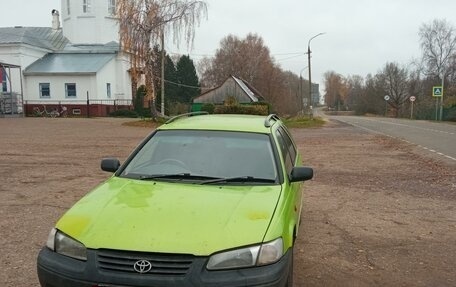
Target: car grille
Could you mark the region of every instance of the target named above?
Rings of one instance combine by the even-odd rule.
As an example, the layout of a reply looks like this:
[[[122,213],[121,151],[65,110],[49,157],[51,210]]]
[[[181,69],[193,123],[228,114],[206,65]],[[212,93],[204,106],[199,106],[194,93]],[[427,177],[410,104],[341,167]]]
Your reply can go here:
[[[148,272],[142,274],[165,275],[170,275],[177,276],[186,274],[190,268],[195,258],[194,255],[170,254],[135,252],[111,250],[100,250],[97,252],[98,264],[101,270],[113,271],[138,274],[133,265],[140,260],[146,260],[151,263],[152,267]]]

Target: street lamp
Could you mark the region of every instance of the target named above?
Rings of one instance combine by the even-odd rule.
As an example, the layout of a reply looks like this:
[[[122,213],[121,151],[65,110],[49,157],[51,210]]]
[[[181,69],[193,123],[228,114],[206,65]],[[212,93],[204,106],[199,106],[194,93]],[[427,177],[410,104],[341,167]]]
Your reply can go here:
[[[310,44],[313,39],[321,35],[325,34],[324,32],[315,35],[309,39],[308,44],[308,52],[307,50],[308,58],[308,62],[309,80],[309,114],[311,118],[312,116],[312,109],[311,111],[312,103],[312,90],[311,71],[311,53]]]
[[[302,69],[301,70],[299,76],[300,74],[300,98],[301,104],[300,102],[301,112],[304,110],[303,95],[303,83],[302,72],[309,67],[307,66]]]

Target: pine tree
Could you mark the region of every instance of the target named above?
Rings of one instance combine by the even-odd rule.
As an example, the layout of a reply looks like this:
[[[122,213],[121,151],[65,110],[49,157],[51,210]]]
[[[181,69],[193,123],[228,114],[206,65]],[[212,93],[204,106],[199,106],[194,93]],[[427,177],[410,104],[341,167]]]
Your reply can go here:
[[[179,93],[178,81],[177,77],[176,68],[172,60],[169,55],[165,53],[165,94],[165,109],[168,110],[172,104],[179,101],[178,93]],[[155,83],[157,93],[156,102],[156,106],[159,110],[161,103],[161,77],[156,79],[156,85]],[[161,60],[160,61],[156,64],[160,64]]]
[[[178,100],[183,103],[190,104],[194,98],[200,95],[200,88],[199,79],[192,59],[188,55],[184,55],[180,57],[180,58],[176,66],[177,78],[178,83],[180,84],[179,89],[178,96]]]

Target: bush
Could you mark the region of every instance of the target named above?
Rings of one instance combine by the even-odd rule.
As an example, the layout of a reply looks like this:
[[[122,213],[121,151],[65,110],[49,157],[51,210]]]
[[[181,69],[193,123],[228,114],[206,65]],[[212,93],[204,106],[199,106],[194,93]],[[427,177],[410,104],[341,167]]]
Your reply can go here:
[[[134,111],[125,109],[121,109],[110,113],[109,116],[114,117],[121,117],[132,118],[136,118],[138,117],[138,113]]]
[[[271,112],[273,109],[272,105],[266,102],[257,102],[250,104],[254,106],[260,106],[264,108],[262,109],[267,109],[267,114],[271,114]]]
[[[219,105],[214,108],[214,113],[219,114],[242,114],[261,115],[268,115],[268,106],[266,105],[225,105],[223,106]]]
[[[179,102],[170,102],[168,103],[169,109],[168,107],[167,113],[170,115],[177,115],[185,113],[188,113],[191,108],[188,104]]]
[[[145,109],[144,108],[144,98],[146,94],[146,87],[143,85],[142,85],[137,89],[134,101],[134,109],[138,115],[143,116],[144,116]]]
[[[456,105],[452,106],[454,107],[444,108],[443,110],[444,120],[449,121],[456,121]]]
[[[215,110],[215,105],[210,103],[205,103],[207,104],[202,105],[201,110],[202,111],[208,112],[209,114],[213,114]]]

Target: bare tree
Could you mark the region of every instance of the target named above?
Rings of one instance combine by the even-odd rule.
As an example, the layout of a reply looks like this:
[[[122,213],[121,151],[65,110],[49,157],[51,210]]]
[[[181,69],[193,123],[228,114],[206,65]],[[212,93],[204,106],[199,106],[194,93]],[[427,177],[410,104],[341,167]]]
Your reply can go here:
[[[361,102],[364,92],[364,80],[361,76],[357,75],[353,75],[347,77],[345,82],[348,87],[348,92],[347,97],[345,101],[345,104],[348,110],[352,110],[356,109]]]
[[[422,25],[419,31],[419,33],[423,55],[423,61],[425,68],[426,76],[445,77],[454,72],[454,65],[456,58],[456,30],[450,23],[445,20],[441,20],[435,19],[430,23]]]
[[[197,66],[196,65],[198,75],[200,79],[201,89],[202,94],[215,86],[212,86],[215,81],[212,79],[210,74],[206,75],[206,78],[203,78],[203,74],[207,71],[211,70],[212,68],[212,59],[206,56],[204,57],[198,61]]]
[[[265,78],[264,70],[274,65],[273,61],[270,55],[269,48],[265,46],[263,39],[255,34],[248,34],[244,40],[234,35],[229,35],[221,40],[220,47],[216,52],[216,56],[212,59],[212,63],[205,72],[202,74],[203,82],[207,82],[214,86],[220,85],[225,79],[231,75],[236,75],[251,83],[258,88],[261,85],[257,85]]]
[[[370,74],[368,74],[365,79],[365,93],[363,97],[363,101],[365,108],[361,110],[365,113],[380,114],[384,114],[385,110],[385,101],[384,99],[385,93],[381,87],[380,88],[378,76],[374,76]]]
[[[408,100],[409,94],[409,77],[407,69],[403,67],[401,67],[396,63],[387,63],[384,67],[382,71],[377,75],[379,80],[379,84],[383,91],[384,91],[385,95],[389,95],[390,99],[388,102],[389,105],[394,108],[395,112],[395,116],[398,117],[400,113],[404,103]]]
[[[325,102],[328,108],[334,108],[340,110],[343,105],[344,107],[348,92],[348,87],[345,78],[341,75],[333,71],[329,71],[324,74],[325,82]]]
[[[200,62],[199,66],[202,77],[201,82],[203,86],[215,87],[220,85],[231,75],[239,77],[247,81],[254,86],[273,107],[275,112],[288,115],[296,114],[299,110],[300,104],[298,83],[299,83],[297,76],[292,77],[289,73],[285,72],[276,64],[270,54],[269,48],[265,44],[262,38],[255,34],[249,34],[243,39],[233,35],[229,35],[221,40],[220,47],[216,52],[216,56],[208,60],[207,58]]]
[[[182,0],[119,0],[117,3],[117,16],[119,17],[120,31],[120,42],[122,51],[126,53],[130,56],[131,64],[130,70],[133,83],[138,83],[142,75],[144,75],[147,93],[146,98],[154,102],[155,99],[154,78],[158,76],[154,70],[153,61],[157,59],[153,47],[160,44],[160,40],[164,33],[173,32],[175,42],[179,42],[179,37],[183,34],[188,46],[193,43],[195,27],[199,23],[202,16],[207,14],[207,8],[206,3],[202,1]],[[156,113],[153,103],[151,106],[154,116]]]

